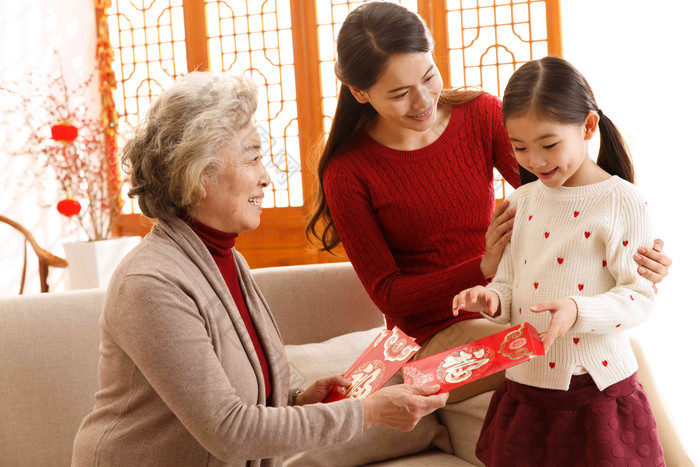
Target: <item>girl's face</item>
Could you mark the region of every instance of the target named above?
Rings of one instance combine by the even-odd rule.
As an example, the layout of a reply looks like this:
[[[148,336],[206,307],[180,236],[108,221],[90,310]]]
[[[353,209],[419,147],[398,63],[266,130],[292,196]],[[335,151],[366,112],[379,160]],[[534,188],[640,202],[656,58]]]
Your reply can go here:
[[[350,88],[356,99],[361,103],[369,102],[378,113],[378,124],[387,129],[398,130],[406,129],[421,132],[431,129],[436,121],[438,97],[442,88],[442,79],[431,54],[431,52],[393,54],[389,59],[386,68],[374,85],[367,90],[360,90],[356,88]]]
[[[547,187],[554,188],[564,186],[581,186],[590,184],[599,173],[597,165],[588,157],[587,143],[595,134],[599,116],[594,112],[590,112],[583,124],[564,124],[542,118],[529,112],[520,116],[509,118],[505,123],[516,159],[520,165],[537,176]]]

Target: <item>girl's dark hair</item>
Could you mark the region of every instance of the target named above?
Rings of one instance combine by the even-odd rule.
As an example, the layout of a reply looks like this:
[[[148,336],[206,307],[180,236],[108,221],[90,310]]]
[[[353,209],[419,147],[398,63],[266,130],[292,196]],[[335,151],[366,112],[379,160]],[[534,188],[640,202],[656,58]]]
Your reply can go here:
[[[566,124],[583,124],[590,111],[599,113],[600,145],[597,164],[607,172],[633,183],[635,179],[634,170],[628,148],[618,129],[608,117],[602,113],[597,104],[592,89],[581,73],[567,61],[558,57],[549,56],[525,63],[511,76],[503,95],[503,115],[504,123],[509,118],[519,116],[531,111],[543,118]],[[521,183],[525,184],[538,178],[520,166]]]
[[[357,130],[364,127],[377,113],[369,103],[361,104],[354,98],[349,87],[367,90],[374,85],[385,68],[390,57],[396,53],[432,53],[434,43],[430,32],[421,17],[400,5],[383,1],[363,4],[349,13],[342,25],[337,38],[337,60],[335,66],[336,77],[342,83],[334,116],[326,143],[319,152],[315,170],[317,177],[314,193],[314,206],[306,228],[306,237],[311,241],[317,240],[321,251],[330,251],[339,245],[340,241],[329,210],[323,189],[323,175],[331,159],[342,151]],[[437,105],[459,105],[476,97],[483,91],[452,90],[442,90]]]

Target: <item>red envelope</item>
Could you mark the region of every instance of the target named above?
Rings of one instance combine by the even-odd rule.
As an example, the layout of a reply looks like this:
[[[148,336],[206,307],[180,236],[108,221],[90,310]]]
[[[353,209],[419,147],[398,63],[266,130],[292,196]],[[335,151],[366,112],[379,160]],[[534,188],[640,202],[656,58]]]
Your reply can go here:
[[[383,386],[420,348],[411,337],[402,332],[397,326],[390,330],[383,330],[343,375],[347,379],[351,381],[351,385],[347,388],[335,386],[323,402],[332,402],[348,398],[361,399],[375,392]]]
[[[528,322],[464,345],[418,360],[406,364],[403,368],[404,383],[421,386],[439,384],[441,388],[438,393],[442,393],[487,376],[502,370],[530,360],[536,356],[544,355],[544,348],[536,329]]]

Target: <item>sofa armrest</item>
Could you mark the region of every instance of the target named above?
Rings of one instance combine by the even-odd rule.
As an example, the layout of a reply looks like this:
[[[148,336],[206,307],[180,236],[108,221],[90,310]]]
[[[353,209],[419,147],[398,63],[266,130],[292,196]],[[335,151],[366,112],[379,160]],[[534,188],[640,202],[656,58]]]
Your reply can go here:
[[[253,276],[268,304],[279,326],[284,343],[296,345],[322,341],[351,332],[360,331],[385,325],[384,317],[370,299],[350,263],[335,263],[265,268],[251,270]]]
[[[0,412],[2,419],[0,426],[0,465],[70,465],[73,440],[83,417],[93,408],[95,393],[98,389],[98,369],[100,334],[99,323],[105,291],[98,288],[66,292],[56,292],[0,298]]]
[[[638,340],[631,337],[631,344],[639,366],[637,375],[647,394],[657,423],[657,429],[664,452],[664,456],[667,466],[672,467],[679,466],[692,466],[693,464],[688,455],[673,424],[672,420],[662,397],[654,380],[651,370]]]

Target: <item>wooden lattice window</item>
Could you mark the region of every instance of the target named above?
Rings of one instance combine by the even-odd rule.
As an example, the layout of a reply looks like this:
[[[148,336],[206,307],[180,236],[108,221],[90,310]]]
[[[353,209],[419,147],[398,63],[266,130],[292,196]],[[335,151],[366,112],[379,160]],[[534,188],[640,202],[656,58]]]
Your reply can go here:
[[[304,234],[304,218],[312,190],[313,176],[309,162],[315,146],[328,130],[336,103],[338,84],[333,73],[336,35],[348,12],[364,2],[331,0],[113,0],[109,25],[116,58],[115,69],[118,87],[115,97],[120,118],[120,131],[129,130],[153,97],[187,71],[198,69],[250,74],[259,85],[261,95],[257,123],[265,149],[265,163],[273,183],[266,192],[263,221],[258,229],[241,235],[237,245],[253,267],[308,263],[346,259],[310,252]],[[510,75],[520,63],[549,54],[561,55],[559,0],[400,0],[402,5],[420,14],[426,21],[436,41],[435,58],[446,86],[477,86],[499,96]],[[143,233],[144,227],[137,217],[126,215],[120,225],[121,233]]]

